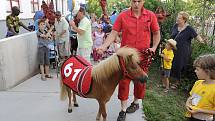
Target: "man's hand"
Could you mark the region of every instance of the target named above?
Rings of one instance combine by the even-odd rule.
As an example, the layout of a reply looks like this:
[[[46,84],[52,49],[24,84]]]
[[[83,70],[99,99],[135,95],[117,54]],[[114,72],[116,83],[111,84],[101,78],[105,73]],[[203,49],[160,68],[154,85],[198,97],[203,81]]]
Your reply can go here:
[[[32,29],[28,29],[29,33],[30,32],[34,31]]]
[[[19,34],[15,32],[12,34],[17,35]]]
[[[69,23],[71,27],[72,25],[72,28],[76,27],[75,23],[72,19]]]
[[[151,47],[153,48],[148,48],[151,52],[155,53],[156,49],[156,48]]]
[[[96,50],[99,54],[103,54],[105,50],[106,52],[107,48],[103,46],[98,47],[100,48],[96,48]]]
[[[52,32],[52,36],[55,37],[56,37],[56,33],[54,32]]]

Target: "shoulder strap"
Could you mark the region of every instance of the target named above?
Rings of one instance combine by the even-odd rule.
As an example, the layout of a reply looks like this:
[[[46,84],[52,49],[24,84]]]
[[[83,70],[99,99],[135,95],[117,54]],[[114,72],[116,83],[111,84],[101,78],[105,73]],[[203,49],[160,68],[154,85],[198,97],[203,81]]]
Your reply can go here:
[[[189,27],[189,24],[188,24],[184,25],[185,27],[180,31],[179,32],[174,39],[175,41],[176,39],[180,33],[186,29],[188,25]]]
[[[176,39],[181,32],[180,30],[176,36],[175,36],[174,40],[176,40]]]

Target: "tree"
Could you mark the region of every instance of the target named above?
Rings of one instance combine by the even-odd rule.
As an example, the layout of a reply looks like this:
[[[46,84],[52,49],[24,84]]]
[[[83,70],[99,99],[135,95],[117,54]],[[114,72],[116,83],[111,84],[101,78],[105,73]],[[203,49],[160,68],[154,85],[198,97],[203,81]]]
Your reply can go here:
[[[188,11],[191,16],[196,16],[194,17],[200,18],[201,22],[201,31],[202,35],[205,35],[205,20],[207,20],[212,14],[215,10],[215,1],[213,0],[189,0],[186,6],[187,11]]]

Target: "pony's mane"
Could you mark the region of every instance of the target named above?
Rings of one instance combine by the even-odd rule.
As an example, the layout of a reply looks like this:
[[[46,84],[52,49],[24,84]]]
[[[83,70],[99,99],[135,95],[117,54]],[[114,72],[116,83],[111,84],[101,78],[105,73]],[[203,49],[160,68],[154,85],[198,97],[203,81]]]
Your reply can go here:
[[[133,48],[125,47],[120,48],[117,52],[117,56],[118,55],[124,58],[126,64],[128,60],[128,56],[131,55],[132,55],[132,61],[134,62],[138,62],[139,64],[140,60],[140,54],[137,49]]]
[[[125,47],[122,48],[121,48],[115,53],[117,54],[114,54],[108,58],[102,61],[97,65],[93,67],[92,73],[92,77],[96,80],[95,81],[103,80],[101,79],[107,79],[107,77],[116,72],[120,69],[120,65],[118,60],[118,56],[124,57],[123,58],[125,61],[125,63],[128,63],[129,59],[128,60],[129,55],[132,55],[132,61],[135,62],[139,62],[139,54],[137,50],[133,48]]]

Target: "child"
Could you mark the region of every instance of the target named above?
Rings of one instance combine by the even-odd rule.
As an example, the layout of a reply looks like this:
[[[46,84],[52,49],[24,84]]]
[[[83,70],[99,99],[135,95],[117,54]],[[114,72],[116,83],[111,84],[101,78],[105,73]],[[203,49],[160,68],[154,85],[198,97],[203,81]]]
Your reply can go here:
[[[102,25],[98,25],[97,28],[98,29],[94,32],[93,37],[94,38],[93,41],[94,39],[93,46],[93,57],[94,61],[100,61],[102,59],[102,55],[97,53],[96,48],[100,47],[103,43],[105,34],[102,29]]]
[[[107,49],[103,55],[103,58],[107,58],[112,55],[119,49],[121,45],[120,46],[120,41],[121,41],[119,36],[121,35],[118,35],[114,41],[112,41],[114,42],[110,44],[107,48]],[[106,29],[106,32],[104,38],[105,39],[104,42],[106,39],[110,34],[112,30],[112,26],[108,26]]]
[[[92,32],[93,34],[96,30],[98,25],[97,18],[95,14],[92,14],[91,18],[91,22]]]
[[[49,58],[49,47],[48,49],[49,40],[51,36],[51,32],[54,27],[52,26],[48,32],[45,29],[45,20],[42,19],[38,21],[38,25],[39,29],[37,32],[38,42],[38,49],[39,65],[41,73],[41,80],[46,81],[46,78],[52,78],[52,77],[49,73],[49,63],[50,65]]]
[[[204,55],[199,57],[194,61],[195,71],[196,74],[199,80],[195,82],[195,83],[191,91],[190,92],[190,96],[187,100],[186,105],[187,112],[185,116],[188,117],[188,121],[212,121],[213,119],[213,115],[215,115],[215,54],[207,54],[209,55]]]
[[[167,42],[165,46],[165,49],[163,50],[161,55],[163,62],[162,67],[163,65],[162,70],[162,81],[163,85],[165,88],[164,92],[168,92],[169,88],[169,79],[172,65],[172,61],[174,57],[173,49],[176,49],[176,44],[177,44],[175,40],[171,39],[170,39],[168,40],[167,41]]]

